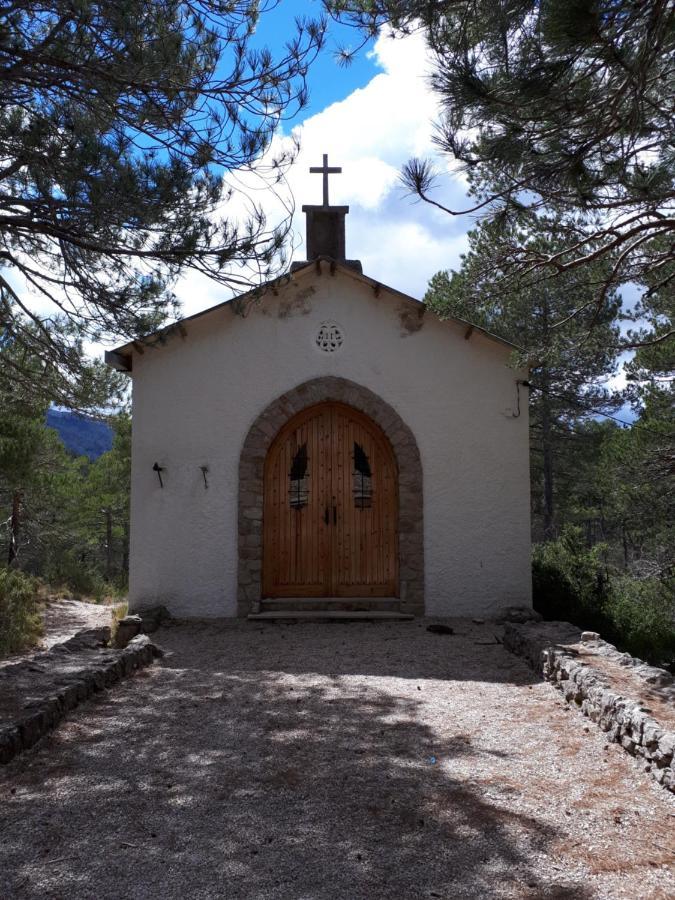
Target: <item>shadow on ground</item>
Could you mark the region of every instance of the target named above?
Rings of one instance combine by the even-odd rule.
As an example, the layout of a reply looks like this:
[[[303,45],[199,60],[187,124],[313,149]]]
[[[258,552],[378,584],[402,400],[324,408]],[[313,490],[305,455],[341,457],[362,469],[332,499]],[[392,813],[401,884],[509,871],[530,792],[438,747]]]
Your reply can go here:
[[[335,629],[307,626],[269,631],[258,628],[163,630],[157,640],[170,651],[161,665],[87,705],[35,751],[8,767],[0,781],[0,893],[3,897],[136,898],[350,898],[392,898],[516,897],[589,898],[586,887],[542,866],[541,857],[558,833],[536,818],[486,800],[481,783],[454,776],[452,769],[483,752],[461,728],[442,739],[426,706],[426,691],[463,691],[465,683],[501,672],[509,684],[526,684],[530,673],[500,647],[463,640],[460,653],[452,637],[405,633],[376,626],[364,637],[364,627],[339,625]],[[477,654],[498,654],[487,666]],[[489,641],[490,631],[475,634],[475,641]]]

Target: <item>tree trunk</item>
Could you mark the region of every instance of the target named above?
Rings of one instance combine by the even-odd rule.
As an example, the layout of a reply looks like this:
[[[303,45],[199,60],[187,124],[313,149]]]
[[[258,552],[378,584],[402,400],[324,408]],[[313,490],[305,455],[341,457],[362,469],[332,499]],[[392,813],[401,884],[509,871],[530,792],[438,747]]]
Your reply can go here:
[[[628,540],[625,521],[622,521],[622,542],[623,546],[624,566],[624,570],[628,571],[629,563],[629,551]]]
[[[548,399],[545,393],[542,398],[542,440],[543,462],[544,496],[543,519],[544,535],[546,541],[555,539],[554,516],[554,499],[553,495],[554,479],[550,407]]]
[[[122,571],[126,579],[128,580],[129,568],[129,523],[126,517],[123,526],[123,546],[122,567]]]
[[[543,366],[541,374],[541,411],[544,494],[543,523],[545,541],[553,540],[555,536],[554,521],[554,499],[553,495],[554,483],[552,433],[552,421],[551,404],[549,391],[550,385],[550,374],[547,366]],[[548,302],[544,291],[542,299],[542,344],[547,350],[549,345],[549,317]]]
[[[112,532],[112,513],[110,509],[104,509],[106,532],[106,567],[105,572],[107,581],[110,581],[112,576],[113,561]]]
[[[12,512],[10,522],[9,547],[8,550],[8,565],[12,566],[18,555],[19,543],[19,538],[21,527],[21,511],[23,496],[23,491],[19,489],[14,490],[12,502]]]

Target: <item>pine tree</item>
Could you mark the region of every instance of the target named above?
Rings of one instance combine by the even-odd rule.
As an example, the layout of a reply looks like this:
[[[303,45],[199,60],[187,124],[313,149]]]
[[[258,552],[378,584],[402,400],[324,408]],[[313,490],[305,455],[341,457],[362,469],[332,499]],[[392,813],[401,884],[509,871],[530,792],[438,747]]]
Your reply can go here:
[[[0,362],[3,366],[7,338],[47,366],[77,378],[83,367],[83,339],[135,338],[154,329],[177,308],[169,287],[180,273],[191,269],[234,287],[272,275],[281,266],[285,227],[269,228],[261,207],[232,185],[256,178],[271,189],[280,184],[291,155],[263,159],[279,122],[306,103],[306,69],[323,42],[322,21],[299,21],[279,59],[256,45],[255,31],[263,6],[241,0],[133,0],[121,3],[92,0],[29,0],[6,6],[0,28]],[[31,292],[49,312],[37,314]],[[236,172],[239,181],[227,183],[227,174]]]
[[[463,256],[459,271],[437,273],[431,280],[424,300],[441,316],[452,315],[477,324],[511,341],[522,349],[517,360],[531,367],[531,422],[533,457],[532,471],[534,512],[545,538],[550,539],[556,534],[556,475],[573,463],[577,425],[595,411],[610,409],[611,399],[601,381],[615,369],[617,355],[613,349],[618,332],[616,322],[621,300],[612,292],[606,297],[600,313],[590,307],[578,315],[572,314],[593,295],[593,288],[587,281],[588,271],[526,285],[506,281],[500,262],[500,247],[503,240],[514,240],[543,252],[556,252],[556,222],[542,219],[535,230],[502,228],[485,221],[469,234],[469,251]],[[590,316],[596,319],[593,330],[589,332]],[[600,266],[595,264],[596,278],[602,277]]]
[[[429,160],[412,159],[403,170],[404,182],[414,194],[455,216],[480,210],[487,215],[520,221],[554,214],[566,235],[555,251],[529,243],[501,244],[503,273],[538,278],[543,272],[562,274],[582,270],[602,256],[608,261],[594,301],[601,311],[607,292],[628,282],[643,284],[654,274],[661,278],[675,260],[675,153],[672,146],[675,127],[675,6],[658,0],[617,0],[611,3],[585,0],[451,0],[438,3],[391,0],[340,0],[328,4],[334,15],[359,27],[368,37],[387,22],[403,33],[422,27],[432,56],[432,86],[439,98],[440,116],[436,132],[436,147],[472,179],[472,198],[465,209],[448,209],[434,195],[437,171]],[[675,337],[672,320],[650,338],[662,342]]]
[[[114,408],[122,401],[124,385],[119,375],[100,365],[89,364],[83,367],[78,378],[65,380],[48,364],[31,354],[28,348],[15,339],[6,336],[2,345],[2,361],[0,375],[0,560],[16,566],[34,566],[39,547],[47,541],[46,532],[54,521],[63,519],[60,508],[69,505],[64,496],[50,500],[52,487],[61,481],[68,481],[75,496],[80,497],[79,481],[80,473],[73,470],[72,461],[53,430],[45,426],[45,417],[51,401],[55,398],[78,408]],[[37,509],[46,509],[43,527]]]

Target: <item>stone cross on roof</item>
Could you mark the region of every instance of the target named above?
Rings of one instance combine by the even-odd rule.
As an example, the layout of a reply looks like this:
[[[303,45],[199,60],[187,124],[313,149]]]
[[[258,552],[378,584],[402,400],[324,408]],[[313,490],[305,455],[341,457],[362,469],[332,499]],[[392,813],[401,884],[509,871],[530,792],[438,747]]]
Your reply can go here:
[[[310,167],[309,171],[312,174],[323,174],[323,207],[329,207],[328,179],[329,174],[337,174],[342,173],[342,167],[328,167],[328,155],[323,153],[323,165],[320,167]]]
[[[302,209],[306,216],[306,239],[307,261],[317,260],[323,257],[339,262],[362,273],[361,263],[357,260],[346,260],[345,218],[349,211],[349,205],[333,206],[329,205],[328,176],[332,174],[340,174],[343,168],[328,166],[328,154],[323,154],[323,165],[308,168],[310,173],[323,175],[323,205],[303,205]],[[306,264],[299,262],[292,264],[291,270]]]

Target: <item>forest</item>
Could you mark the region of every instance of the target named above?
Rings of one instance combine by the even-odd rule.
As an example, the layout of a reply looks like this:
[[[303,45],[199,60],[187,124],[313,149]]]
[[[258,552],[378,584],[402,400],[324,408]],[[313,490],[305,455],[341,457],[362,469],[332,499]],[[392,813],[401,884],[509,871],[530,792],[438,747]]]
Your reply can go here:
[[[46,424],[45,416],[26,419],[16,414],[8,416],[6,409],[0,416],[0,500],[2,507],[3,564],[0,568],[0,653],[15,650],[39,637],[39,618],[36,614],[39,601],[49,596],[65,596],[102,602],[122,599],[125,595],[128,576],[128,561],[131,421],[128,415],[120,412],[108,419],[114,433],[112,448],[93,459],[67,449],[58,433]]]

